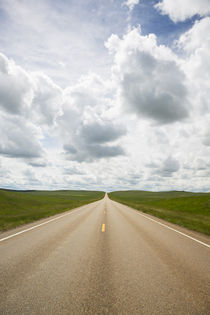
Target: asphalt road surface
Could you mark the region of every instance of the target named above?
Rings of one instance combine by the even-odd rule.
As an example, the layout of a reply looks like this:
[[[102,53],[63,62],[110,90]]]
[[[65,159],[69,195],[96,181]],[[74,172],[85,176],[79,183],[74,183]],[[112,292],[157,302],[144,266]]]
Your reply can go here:
[[[145,215],[111,200],[106,196],[103,200],[90,204],[57,216],[24,226],[15,230],[0,234],[0,314],[25,314],[29,315],[36,314],[44,315],[49,314],[124,314],[128,315],[143,314],[210,314],[210,238],[184,229],[148,215]]]

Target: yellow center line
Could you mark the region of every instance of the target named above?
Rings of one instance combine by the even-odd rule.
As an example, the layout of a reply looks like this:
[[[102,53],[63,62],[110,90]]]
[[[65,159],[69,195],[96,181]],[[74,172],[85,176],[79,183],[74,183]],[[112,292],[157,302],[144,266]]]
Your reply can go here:
[[[102,224],[102,230],[100,231],[105,232],[105,224]]]

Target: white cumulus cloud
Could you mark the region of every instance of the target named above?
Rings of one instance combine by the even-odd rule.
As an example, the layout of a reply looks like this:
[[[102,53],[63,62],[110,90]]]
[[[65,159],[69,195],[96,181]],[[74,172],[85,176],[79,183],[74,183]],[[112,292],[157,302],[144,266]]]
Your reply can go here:
[[[112,94],[109,86],[95,74],[91,74],[82,77],[78,84],[65,90],[64,95],[65,100],[63,105],[62,114],[57,119],[57,125],[58,131],[61,136],[64,150],[67,159],[81,162],[86,161],[91,162],[97,159],[114,157],[125,154],[123,149],[117,141],[126,133],[126,129],[122,126],[117,117],[111,119],[107,117],[107,113],[113,105]]]
[[[128,110],[135,113],[140,117],[144,117],[161,124],[173,123],[189,116],[189,110],[187,96],[187,92],[185,84],[185,74],[180,68],[177,58],[168,47],[162,45],[158,45],[154,33],[147,36],[143,36],[139,28],[134,28],[121,39],[115,35],[112,35],[107,42],[106,46],[114,56],[115,63],[113,67],[113,74],[118,84],[118,90],[120,101],[124,106]]]
[[[167,15],[175,22],[183,21],[194,16],[195,15],[205,16],[209,14],[210,14],[210,1],[208,0],[162,0],[162,1],[155,5],[155,6],[162,14]]]
[[[24,118],[20,117],[8,116],[4,115],[0,115],[0,135],[1,133],[0,142],[0,154],[4,156],[15,158],[27,158],[25,159],[37,158],[41,156],[43,152],[43,149],[40,142],[40,135],[39,128],[35,126],[31,123],[26,121]]]
[[[184,50],[184,55],[182,64],[182,68],[187,78],[187,82],[190,100],[191,104],[195,106],[199,112],[207,114],[210,109],[209,98],[210,100],[210,91],[209,87],[210,77],[210,31],[210,17],[206,17],[195,23],[192,28],[181,36],[178,42],[179,47]]]
[[[32,83],[27,73],[20,67],[15,64],[14,61],[10,60],[4,55],[0,53],[0,108],[9,113],[14,114],[20,114],[26,111],[30,106],[33,96]]]

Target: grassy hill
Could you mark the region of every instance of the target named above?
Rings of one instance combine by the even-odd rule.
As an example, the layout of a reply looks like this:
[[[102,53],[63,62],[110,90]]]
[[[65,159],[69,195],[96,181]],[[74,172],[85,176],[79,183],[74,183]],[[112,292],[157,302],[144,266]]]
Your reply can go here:
[[[0,231],[5,230],[16,227],[20,225],[59,213],[66,211],[79,206],[93,202],[100,199],[104,197],[104,192],[94,191],[78,191],[70,190],[48,191],[19,191],[3,189],[0,189]]]
[[[109,198],[134,208],[143,212],[151,214],[158,217],[174,223],[188,228],[200,232],[210,235],[210,193],[194,193],[181,191],[159,192],[135,191],[118,191],[109,193]]]

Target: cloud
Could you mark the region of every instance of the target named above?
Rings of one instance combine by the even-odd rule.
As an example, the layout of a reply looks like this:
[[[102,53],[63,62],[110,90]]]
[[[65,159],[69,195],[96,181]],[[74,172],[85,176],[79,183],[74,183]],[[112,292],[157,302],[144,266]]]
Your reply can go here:
[[[203,139],[202,143],[206,146],[210,146],[210,131],[208,134],[207,133]]]
[[[117,32],[126,27],[126,17],[127,13],[121,5],[120,1],[107,0],[106,4],[102,1],[60,1],[36,0],[36,7],[33,0],[8,0],[4,1],[0,1],[0,6],[2,14],[5,18],[1,18],[0,37],[0,47],[3,47],[5,54],[10,56],[19,62],[22,66],[35,71],[42,71],[64,87],[77,80],[81,75],[90,71],[106,73],[108,60],[106,51],[104,50],[103,43],[113,30]]]
[[[40,135],[39,133],[39,129],[33,125],[30,122],[26,122],[23,118],[19,117],[20,118],[14,117],[8,117],[5,115],[0,115],[0,135],[1,133],[0,142],[0,154],[4,156],[16,158],[23,158],[27,159],[40,157],[43,153],[43,150],[39,140]]]
[[[7,180],[10,175],[11,175],[9,170],[4,167],[4,165],[2,165],[2,161],[0,159],[0,175],[1,179],[3,179],[7,178]],[[1,187],[0,188],[1,188],[3,183],[1,183]]]
[[[24,172],[24,184],[28,186],[29,185],[33,187],[41,184],[41,182],[39,178],[38,178],[34,172],[28,169],[27,168]]]
[[[43,160],[34,160],[33,162],[33,160],[28,163],[28,164],[33,167],[46,167],[47,165],[47,163]]]
[[[176,41],[172,48],[159,44],[163,38],[158,38],[153,34],[143,35],[140,29],[130,27],[124,36],[112,35],[105,44],[110,54],[103,47],[103,39],[113,33],[122,34],[127,24],[135,23],[137,16],[116,1],[109,0],[106,6],[99,4],[93,6],[86,16],[85,10],[89,4],[83,6],[82,15],[77,15],[82,5],[74,1],[70,5],[68,1],[51,8],[51,2],[38,0],[35,9],[33,1],[19,1],[15,0],[1,6],[5,15],[5,22],[1,20],[0,42],[3,43],[3,51],[14,58],[15,62],[0,54],[0,145],[2,184],[12,187],[55,189],[74,187],[74,188],[107,189],[125,188],[161,190],[168,189],[208,189],[209,185],[208,161],[209,153],[210,66],[209,62],[210,48],[209,39],[210,17],[199,18],[196,23]],[[172,35],[183,29],[188,28],[190,23],[174,25],[166,18],[164,23],[169,26]],[[61,83],[68,88],[60,88],[46,73],[50,73]],[[151,12],[148,4],[144,0],[143,9],[146,15]],[[150,18],[148,24],[143,25],[144,32],[154,26]],[[85,24],[93,18],[98,19],[98,23]],[[138,1],[127,1],[127,7],[134,5]],[[107,26],[110,20],[116,20],[114,24]],[[46,15],[48,11],[52,13],[47,20]],[[107,7],[115,9],[111,14]],[[166,26],[164,34],[169,34]],[[87,72],[91,69],[98,73]],[[78,21],[78,16],[84,21]]]
[[[63,146],[66,151],[67,157],[71,160],[81,162],[85,161],[87,162],[91,162],[97,159],[108,158],[114,157],[125,154],[124,150],[118,145],[111,145],[113,146],[107,145],[103,145],[97,144],[99,145],[94,144],[96,145],[87,145],[77,149],[73,147],[73,151],[71,147],[69,151],[67,146]]]
[[[168,177],[172,176],[172,174],[178,171],[180,167],[179,161],[174,158],[170,157],[168,157],[163,163],[159,174],[160,174],[164,177]]]
[[[210,17],[206,17],[195,23],[191,29],[183,34],[177,42],[178,46],[184,54],[182,65],[182,69],[185,73],[189,96],[190,101],[193,106],[197,109],[197,113],[206,114],[209,112],[210,108],[209,100],[210,96],[209,81],[210,83],[210,61],[209,57],[210,53],[210,35],[209,31],[210,27]]]
[[[158,168],[158,163],[152,162],[148,163],[145,165],[147,168],[155,169],[153,168]]]
[[[58,131],[62,136],[64,152],[67,159],[80,162],[85,161],[91,162],[99,159],[113,157],[125,154],[124,151],[117,142],[122,136],[126,134],[126,128],[122,126],[117,117],[112,115],[111,119],[107,117],[107,113],[113,105],[112,92],[109,85],[94,74],[90,74],[87,76],[83,76],[78,83],[70,88],[66,89],[64,97],[65,101],[63,105],[62,114],[56,120]]]
[[[55,84],[50,78],[45,75],[41,73],[35,73],[37,72],[31,74],[33,82],[33,99],[31,104],[31,108],[33,112],[34,118],[40,124],[50,125],[54,123],[56,118],[61,112],[61,108],[63,101],[63,94],[62,89]]]
[[[57,115],[59,115],[61,109],[61,105],[63,101],[62,96],[62,91],[50,78],[43,74],[38,72],[28,73],[23,69],[16,65],[14,61],[10,60],[2,54],[0,54],[0,108],[9,114],[15,115],[24,116],[37,123],[49,125],[53,123]]]
[[[80,162],[84,161],[91,162],[103,158],[107,158],[119,156],[126,153],[120,145],[112,144],[113,140],[118,140],[124,133],[123,129],[114,126],[111,122],[100,124],[94,122],[87,125],[82,125],[79,130],[78,134],[72,136],[69,143],[64,144],[64,148],[67,159]]]
[[[142,176],[142,174],[139,174],[139,175],[135,173],[136,174],[132,174],[126,173],[128,174],[124,174],[120,173],[122,174],[116,178],[116,184],[119,185],[120,185],[125,188],[133,187],[137,186],[141,182]]]
[[[63,169],[63,174],[66,175],[84,175],[84,172],[83,172],[76,167],[67,167]]]
[[[201,135],[201,140],[202,144],[208,147],[210,147],[210,130],[209,126],[210,118],[209,116],[207,120],[208,126],[207,125]]]
[[[0,54],[0,107],[7,112],[13,114],[20,114],[24,112],[29,107],[32,100],[33,95],[30,78],[25,71],[18,66],[15,65],[15,63],[2,54]]]
[[[147,36],[142,36],[139,28],[134,28],[121,39],[115,35],[111,36],[105,45],[114,56],[115,63],[113,67],[113,74],[118,85],[118,92],[119,100],[128,111],[136,113],[140,117],[144,117],[160,124],[167,124],[182,120],[188,117],[189,113],[187,95],[187,90],[185,84],[185,74],[180,68],[177,58],[168,47],[162,45],[158,47],[155,35],[151,34]]]
[[[206,42],[209,36],[210,18],[209,16],[198,21],[196,21],[190,30],[189,30],[181,35],[178,41],[178,45],[186,51],[184,52],[191,53],[196,51],[194,50],[200,49],[207,44]]]
[[[205,162],[207,161],[203,160],[205,159],[199,158],[195,161],[195,166],[198,171],[203,171],[209,169],[209,167],[210,165]]]
[[[131,12],[134,8],[136,4],[137,5],[139,2],[139,0],[126,0],[128,1],[124,2],[124,6],[125,4],[129,9]]]
[[[120,137],[126,133],[126,129],[119,125],[114,125],[112,122],[108,121],[104,121],[102,122],[94,122],[90,124],[85,125],[85,124],[81,126],[81,128],[79,132],[79,138],[84,139],[87,143],[96,144],[100,144],[110,142],[116,140]]]
[[[4,55],[0,53],[0,130],[1,134],[0,143],[0,155],[12,158],[31,159],[37,159],[44,154],[43,146],[40,140],[47,136],[47,132],[52,132],[51,128],[55,122],[56,118],[61,112],[61,106],[63,102],[63,91],[50,78],[43,74],[38,72],[27,72],[19,66],[15,64],[14,60],[10,60]],[[39,161],[32,161],[33,166],[38,166]],[[45,165],[41,163],[43,167]]]
[[[175,0],[177,1],[171,0],[163,0],[157,4],[156,3],[155,8],[159,10],[161,14],[165,15],[169,15],[170,19],[174,21],[175,22],[183,21],[194,16],[195,15],[205,16],[209,14],[210,14],[210,4],[209,0]]]

